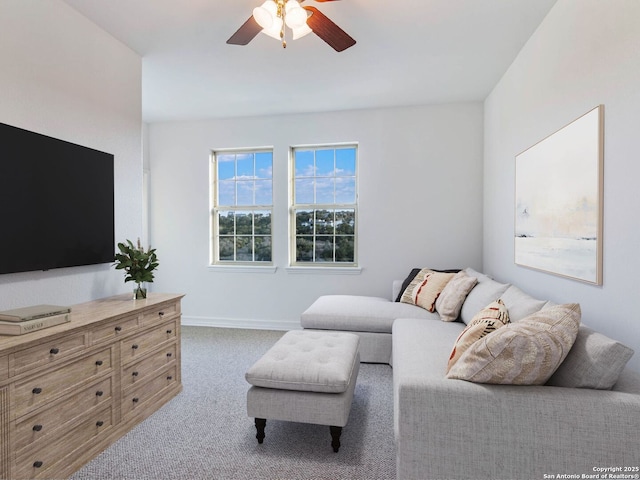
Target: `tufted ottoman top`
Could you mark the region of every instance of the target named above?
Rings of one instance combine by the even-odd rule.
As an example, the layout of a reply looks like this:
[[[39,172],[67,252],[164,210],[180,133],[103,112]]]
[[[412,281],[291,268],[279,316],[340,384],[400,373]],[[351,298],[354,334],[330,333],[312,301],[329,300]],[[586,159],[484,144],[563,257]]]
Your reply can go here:
[[[323,332],[304,330],[296,330],[288,332],[275,343],[272,348],[247,371],[245,378],[251,385],[267,388],[289,390],[334,393],[340,393],[346,391],[351,382],[355,364],[359,361],[358,353],[359,337],[354,334],[342,332]]]

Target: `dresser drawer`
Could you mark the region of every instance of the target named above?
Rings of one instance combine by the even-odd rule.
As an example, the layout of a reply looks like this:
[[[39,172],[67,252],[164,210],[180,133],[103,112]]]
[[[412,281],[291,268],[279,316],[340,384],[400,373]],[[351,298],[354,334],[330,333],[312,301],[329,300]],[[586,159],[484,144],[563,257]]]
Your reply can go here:
[[[10,402],[9,387],[0,388],[0,479],[9,479],[9,469],[11,461],[10,448],[10,434],[9,415]]]
[[[159,345],[176,338],[177,332],[177,320],[165,323],[129,339],[125,340],[121,342],[121,354],[122,362],[125,363],[138,359],[144,356],[148,353],[157,349]]]
[[[175,361],[177,347],[175,343],[166,346],[155,353],[138,362],[134,363],[123,369],[122,376],[122,387],[123,389],[142,382],[152,375],[158,370]]]
[[[108,434],[113,424],[113,415],[112,406],[108,405],[90,416],[74,428],[57,438],[55,442],[50,442],[37,449],[35,449],[17,457],[14,475],[17,478],[50,478],[51,468],[60,461],[68,461],[67,455],[72,454],[80,448],[85,451]]]
[[[0,380],[4,380],[8,378],[8,358],[7,356],[3,356],[1,357],[0,358]]]
[[[138,319],[137,315],[132,317],[125,317],[117,321],[108,323],[95,328],[91,331],[91,343],[94,344],[100,342],[114,339],[125,335],[134,331],[138,328]]]
[[[158,307],[146,310],[142,313],[141,320],[141,324],[144,326],[161,321],[179,313],[180,313],[179,303],[169,303]]]
[[[163,390],[177,383],[176,373],[178,369],[174,366],[162,372],[154,379],[131,390],[123,395],[123,399],[121,407],[123,417],[140,411],[144,412],[146,404],[150,401]]]
[[[56,340],[44,342],[36,346],[25,349],[12,354],[12,374],[17,375],[34,368],[40,366],[54,363],[72,354],[85,349],[87,345],[85,333],[82,332],[60,338]]]
[[[14,418],[18,418],[63,394],[64,392],[93,378],[104,374],[110,370],[112,365],[111,349],[109,348],[88,356],[56,369],[17,383],[15,387]]]
[[[112,401],[112,378],[109,377],[101,381],[97,382],[78,393],[32,416],[23,419],[16,423],[14,448],[19,453],[26,447],[30,447],[40,440],[53,433],[82,414],[105,403]],[[57,438],[51,439],[57,441]]]

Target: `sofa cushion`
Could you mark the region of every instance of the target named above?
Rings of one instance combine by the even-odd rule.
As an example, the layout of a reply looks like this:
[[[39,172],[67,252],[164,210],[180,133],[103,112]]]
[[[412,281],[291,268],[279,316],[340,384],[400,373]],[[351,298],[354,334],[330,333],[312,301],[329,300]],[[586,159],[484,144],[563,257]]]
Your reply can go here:
[[[411,299],[406,299],[404,294],[401,301],[404,303],[410,303],[425,309],[430,312],[434,312],[436,301],[442,291],[455,274],[451,273],[428,272],[424,276],[422,281],[415,285],[411,293]]]
[[[464,270],[469,276],[477,278],[478,282],[468,295],[462,305],[460,318],[467,325],[479,311],[492,302],[500,298],[502,294],[506,291],[509,285],[497,282],[485,275],[470,268]]]
[[[460,322],[426,322],[418,319],[398,318],[393,326],[392,342],[393,346],[392,351],[394,374],[394,383],[402,377],[407,376],[420,382],[427,380],[445,381],[445,373],[451,346],[466,326]]]
[[[275,389],[332,393],[342,393],[351,385],[353,373],[357,371],[355,367],[359,362],[358,351],[359,337],[354,334],[339,332],[315,332],[295,330],[286,333],[246,372],[245,377],[248,382],[255,386]]]
[[[394,400],[394,427],[396,438],[399,438],[400,410],[398,403],[400,399],[399,390],[405,384],[421,385],[415,392],[416,397],[415,402],[421,404],[423,398],[422,389],[428,390],[432,383],[439,385],[446,380],[444,376],[451,347],[457,337],[466,326],[460,322],[426,322],[418,319],[400,318],[393,324],[392,345]],[[447,403],[448,399],[443,397],[443,403]]]
[[[541,385],[546,383],[568,354],[577,336],[581,313],[579,304],[567,304],[557,306],[535,313],[528,317],[499,329],[476,342],[462,355],[447,374],[448,378],[466,380],[478,383],[527,385]]]
[[[509,323],[509,314],[502,300],[497,300],[483,309],[477,314],[463,331],[457,339],[450,354],[449,361],[447,368],[447,373],[467,349],[477,341],[495,331],[499,328]]]
[[[449,322],[455,321],[459,316],[462,305],[469,292],[472,290],[477,283],[477,278],[469,276],[466,272],[460,271],[448,282],[438,297],[435,305],[442,321]]]
[[[416,306],[392,301],[388,299],[379,297],[348,295],[326,295],[320,297],[301,314],[301,327],[311,329],[336,330],[348,331],[390,333],[394,320],[401,317],[438,320],[439,316],[424,309]]]
[[[505,304],[509,312],[510,320],[514,322],[526,317],[542,309],[548,301],[544,300],[539,300],[532,297],[524,292],[519,288],[514,285],[510,285],[504,293],[500,297]]]
[[[578,388],[609,389],[613,388],[625,366],[635,352],[627,346],[585,326],[581,325],[575,342],[567,357],[548,381],[547,385]]]

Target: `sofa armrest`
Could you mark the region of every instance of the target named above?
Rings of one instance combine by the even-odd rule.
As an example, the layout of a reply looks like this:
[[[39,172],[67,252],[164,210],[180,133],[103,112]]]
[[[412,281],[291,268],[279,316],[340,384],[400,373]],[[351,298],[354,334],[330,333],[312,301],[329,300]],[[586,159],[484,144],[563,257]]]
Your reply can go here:
[[[541,386],[510,386],[482,385],[462,381],[408,376],[399,380],[395,386],[396,434],[398,453],[398,478],[545,478],[544,474],[595,474],[594,468],[613,466],[639,466],[638,447],[640,443],[640,395],[635,393]]]
[[[392,294],[391,301],[395,302],[395,301],[399,294],[401,290],[403,282],[403,280],[394,280],[392,284]]]

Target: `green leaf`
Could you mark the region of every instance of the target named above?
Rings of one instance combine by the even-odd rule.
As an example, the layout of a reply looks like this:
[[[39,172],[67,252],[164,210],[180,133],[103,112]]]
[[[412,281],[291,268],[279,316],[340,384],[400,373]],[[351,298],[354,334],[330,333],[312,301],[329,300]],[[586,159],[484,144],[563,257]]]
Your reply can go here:
[[[125,274],[125,283],[132,281],[139,283],[145,282],[152,283],[154,278],[153,271],[158,268],[159,264],[157,258],[156,249],[147,248],[146,252],[140,244],[139,238],[137,247],[128,239],[124,242],[119,242],[117,245],[120,252],[115,254],[115,258],[114,265],[117,270],[124,270]]]

